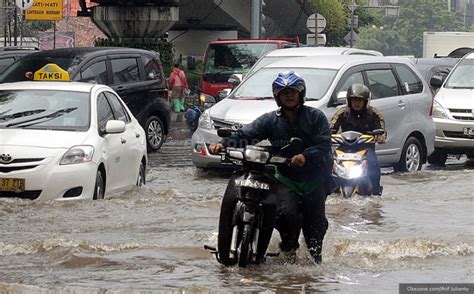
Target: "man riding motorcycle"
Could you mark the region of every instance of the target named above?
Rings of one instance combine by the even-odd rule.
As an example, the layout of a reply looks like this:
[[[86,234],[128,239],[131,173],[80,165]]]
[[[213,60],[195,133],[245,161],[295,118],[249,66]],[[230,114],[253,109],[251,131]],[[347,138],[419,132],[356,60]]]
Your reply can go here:
[[[266,220],[260,236],[259,248],[266,248],[270,241],[272,231],[274,227],[279,231],[281,239],[280,248],[292,261],[296,261],[296,251],[299,247],[299,235],[302,228],[306,244],[309,251],[316,263],[321,263],[322,242],[328,226],[325,211],[325,205],[326,197],[334,187],[330,173],[332,165],[330,133],[328,122],[324,114],[319,110],[304,105],[306,89],[304,80],[294,71],[280,73],[272,84],[273,94],[279,109],[262,115],[253,122],[241,128],[230,137],[223,139],[222,143],[212,144],[208,147],[212,154],[216,154],[226,146],[239,147],[266,139],[270,141],[276,154],[283,146],[287,145],[292,137],[297,137],[303,140],[302,152],[290,156],[289,165],[277,168],[274,176],[276,180],[267,199],[267,210],[265,214]],[[228,201],[232,205],[235,197],[232,192],[232,187],[228,187],[225,193],[223,202]],[[263,255],[256,258],[263,262]],[[271,206],[272,201],[277,205]],[[279,155],[287,157],[285,153]]]
[[[383,129],[385,134],[381,135],[375,135],[375,139],[377,143],[381,144],[385,142],[386,136],[385,121],[381,112],[374,107],[370,106],[371,93],[369,89],[364,85],[356,83],[350,86],[347,92],[347,105],[338,110],[330,121],[330,128],[333,133],[337,133],[340,128],[342,132],[349,131],[356,131],[362,133],[366,133],[378,129]],[[377,157],[375,151],[375,145],[370,145],[367,150],[368,170],[368,175],[372,184],[372,194],[381,196],[383,187],[380,184],[381,173]]]

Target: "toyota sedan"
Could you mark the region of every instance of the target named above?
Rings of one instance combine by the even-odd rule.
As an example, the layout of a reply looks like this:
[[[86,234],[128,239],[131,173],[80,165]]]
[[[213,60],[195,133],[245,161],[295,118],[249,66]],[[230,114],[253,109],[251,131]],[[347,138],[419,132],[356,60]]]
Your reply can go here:
[[[108,195],[123,191],[132,186],[144,184],[147,161],[146,148],[146,137],[144,131],[120,98],[110,87],[85,83],[70,82],[32,81],[4,84],[0,85],[0,197],[9,197],[44,200],[55,199],[101,199]]]

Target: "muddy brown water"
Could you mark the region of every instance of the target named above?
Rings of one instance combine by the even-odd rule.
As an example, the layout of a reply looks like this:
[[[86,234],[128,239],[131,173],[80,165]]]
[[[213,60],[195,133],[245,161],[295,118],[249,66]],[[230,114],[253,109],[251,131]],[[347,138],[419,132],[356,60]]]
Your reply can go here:
[[[337,194],[329,195],[327,202],[327,213],[330,225],[325,239],[322,265],[314,265],[308,257],[304,245],[298,252],[297,264],[289,264],[279,257],[269,258],[266,264],[243,269],[222,267],[210,253],[203,249],[204,244],[215,245],[220,201],[227,182],[227,174],[199,171],[192,166],[189,155],[189,140],[171,140],[157,153],[151,154],[147,185],[101,201],[67,201],[36,202],[0,198],[0,293],[82,293],[227,292],[231,291],[270,292],[284,291],[342,293],[398,293],[398,283],[452,283],[473,282],[474,260],[474,170],[461,159],[451,159],[444,169],[425,169],[415,174],[398,174],[385,169],[382,178],[384,196],[375,198],[356,197],[344,200]],[[274,233],[269,251],[277,251],[278,235]]]

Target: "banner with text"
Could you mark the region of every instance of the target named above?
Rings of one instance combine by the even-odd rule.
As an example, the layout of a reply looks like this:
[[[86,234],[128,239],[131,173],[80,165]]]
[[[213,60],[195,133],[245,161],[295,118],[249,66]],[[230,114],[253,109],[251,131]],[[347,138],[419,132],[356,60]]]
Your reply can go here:
[[[63,0],[34,0],[34,5],[30,8],[25,10],[25,20],[52,20],[57,21],[62,19],[63,4]]]

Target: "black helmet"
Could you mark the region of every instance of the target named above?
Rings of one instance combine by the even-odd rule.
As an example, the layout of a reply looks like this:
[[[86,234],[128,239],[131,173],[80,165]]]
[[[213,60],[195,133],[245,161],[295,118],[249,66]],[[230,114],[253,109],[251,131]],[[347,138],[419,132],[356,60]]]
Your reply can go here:
[[[285,71],[287,72],[282,72],[278,74],[277,78],[272,82],[272,88],[273,94],[278,106],[281,106],[281,102],[278,96],[281,90],[291,88],[296,90],[299,92],[299,96],[300,104],[304,104],[305,100],[305,96],[306,90],[305,82],[303,78],[293,71]]]
[[[347,91],[347,102],[349,107],[351,107],[351,102],[350,102],[352,98],[358,98],[366,100],[365,107],[368,108],[370,101],[371,97],[371,93],[369,89],[369,88],[362,84],[355,83],[350,86]]]

